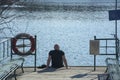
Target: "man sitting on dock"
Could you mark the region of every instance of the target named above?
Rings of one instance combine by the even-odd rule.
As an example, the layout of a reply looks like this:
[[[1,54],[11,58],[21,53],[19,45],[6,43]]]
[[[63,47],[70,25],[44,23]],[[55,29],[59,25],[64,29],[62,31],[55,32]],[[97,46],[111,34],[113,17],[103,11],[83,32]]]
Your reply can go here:
[[[55,44],[54,46],[54,50],[51,50],[49,53],[48,59],[47,62],[47,67],[48,69],[51,61],[52,66],[51,64],[52,69],[53,68],[59,68],[64,67],[63,63],[63,61],[67,70],[68,68],[67,60],[66,60],[64,52],[60,50],[60,48],[58,44]]]

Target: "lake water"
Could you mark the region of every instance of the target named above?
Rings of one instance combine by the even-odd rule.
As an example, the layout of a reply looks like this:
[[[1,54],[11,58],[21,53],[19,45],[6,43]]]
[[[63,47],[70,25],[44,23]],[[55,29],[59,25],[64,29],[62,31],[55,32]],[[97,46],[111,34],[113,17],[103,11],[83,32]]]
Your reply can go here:
[[[82,9],[78,10],[63,10],[62,8],[58,10],[52,10],[46,11],[48,10],[34,11],[23,11],[13,10],[13,12],[11,12],[11,14],[16,13],[20,15],[24,15],[26,16],[19,17],[12,21],[9,25],[12,26],[13,30],[13,34],[16,35],[16,34],[25,32],[30,34],[33,35],[37,35],[37,65],[46,64],[46,62],[48,55],[49,51],[53,49],[54,44],[56,44],[56,43],[60,45],[61,51],[62,49],[65,53],[68,63],[69,66],[93,66],[93,55],[90,55],[89,50],[89,40],[93,40],[95,35],[96,36],[99,38],[113,38],[113,36],[109,34],[114,34],[115,32],[115,26],[114,28],[115,22],[113,21],[109,21],[108,9],[109,10],[115,9],[114,8],[114,6],[108,5],[107,6],[101,5],[102,6],[90,7],[79,7]],[[105,61],[106,57],[104,56],[97,56],[97,64],[98,66],[102,66],[105,65]],[[32,65],[33,65],[33,58],[30,58],[33,56],[28,56],[26,59],[25,66]],[[114,52],[114,50],[110,50],[109,52]],[[120,23],[118,20],[118,25],[120,25]],[[118,38],[120,35],[118,31],[118,33]],[[120,28],[117,29],[120,30]]]

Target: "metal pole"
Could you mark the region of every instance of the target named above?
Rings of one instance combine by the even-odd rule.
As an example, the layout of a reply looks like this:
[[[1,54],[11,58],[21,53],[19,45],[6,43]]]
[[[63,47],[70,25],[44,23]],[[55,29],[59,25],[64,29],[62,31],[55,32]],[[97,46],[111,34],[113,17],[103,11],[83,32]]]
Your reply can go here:
[[[115,4],[115,8],[117,11],[117,0],[116,0]]]
[[[118,36],[117,33],[117,20],[115,20],[115,37],[116,49],[116,58],[118,61],[118,56],[119,58],[118,53],[118,44],[117,41],[118,43],[117,39],[118,41],[117,36]],[[117,0],[115,2],[115,10],[117,10]]]
[[[106,54],[108,54],[107,51],[107,39],[106,42]]]
[[[3,42],[3,58],[5,58],[5,42]]]
[[[7,40],[7,57],[9,57],[9,40]]]
[[[94,55],[94,71],[96,71],[96,55]],[[94,36],[94,40],[96,40],[96,36]]]
[[[13,38],[11,38],[11,49],[10,49],[11,51],[10,56],[11,54],[11,59],[12,61],[13,54],[12,50],[13,46],[12,44],[14,44],[12,42]]]
[[[37,42],[36,38],[37,36],[35,34],[35,64],[34,71],[36,71],[36,62],[37,58],[36,49],[37,51],[36,46],[36,40]]]
[[[96,71],[96,55],[94,55],[94,71]]]

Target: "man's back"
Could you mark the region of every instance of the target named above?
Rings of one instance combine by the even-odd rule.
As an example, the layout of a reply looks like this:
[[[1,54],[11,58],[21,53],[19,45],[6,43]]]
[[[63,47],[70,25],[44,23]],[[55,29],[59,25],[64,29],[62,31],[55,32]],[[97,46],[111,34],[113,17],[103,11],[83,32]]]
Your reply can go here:
[[[64,66],[63,63],[62,57],[64,54],[64,52],[60,50],[53,50],[49,52],[50,57],[51,55],[52,61],[52,67],[55,68],[59,68]]]

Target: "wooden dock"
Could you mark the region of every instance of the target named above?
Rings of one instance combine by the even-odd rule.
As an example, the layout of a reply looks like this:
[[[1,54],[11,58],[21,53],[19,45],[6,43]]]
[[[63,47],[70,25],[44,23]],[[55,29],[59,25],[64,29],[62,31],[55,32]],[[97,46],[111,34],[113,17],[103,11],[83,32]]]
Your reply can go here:
[[[106,67],[97,67],[96,71],[93,71],[93,67],[69,67],[69,69],[62,68],[58,69],[54,70],[56,69],[49,70],[41,69],[37,69],[37,70],[35,73],[33,68],[24,68],[25,72],[26,73],[22,73],[20,69],[18,70],[17,71],[17,80],[98,80],[98,79],[97,75],[100,74],[104,73],[106,69]],[[14,79],[15,78],[11,79],[14,80]]]

